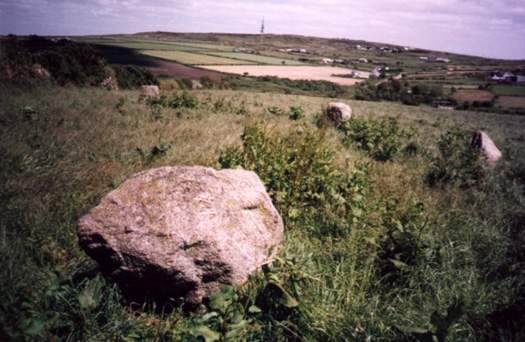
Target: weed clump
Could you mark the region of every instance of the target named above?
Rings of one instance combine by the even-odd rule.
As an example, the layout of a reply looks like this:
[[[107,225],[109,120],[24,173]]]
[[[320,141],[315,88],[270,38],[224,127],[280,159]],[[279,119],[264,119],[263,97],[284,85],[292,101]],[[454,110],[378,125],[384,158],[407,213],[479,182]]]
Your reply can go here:
[[[388,161],[393,159],[400,151],[404,151],[410,154],[414,154],[418,151],[416,143],[410,140],[416,133],[407,131],[400,129],[397,118],[385,117],[380,120],[373,120],[358,118],[353,118],[349,121],[343,122],[338,129],[344,133],[345,137],[343,143],[348,146],[352,145],[366,152],[369,156],[378,161]]]
[[[426,177],[426,180],[430,186],[444,185],[457,186],[463,188],[470,187],[478,183],[483,177],[485,173],[485,169],[481,163],[479,157],[480,153],[479,149],[471,146],[471,138],[469,134],[456,130],[451,130],[441,135],[437,143],[438,153],[431,161]]]

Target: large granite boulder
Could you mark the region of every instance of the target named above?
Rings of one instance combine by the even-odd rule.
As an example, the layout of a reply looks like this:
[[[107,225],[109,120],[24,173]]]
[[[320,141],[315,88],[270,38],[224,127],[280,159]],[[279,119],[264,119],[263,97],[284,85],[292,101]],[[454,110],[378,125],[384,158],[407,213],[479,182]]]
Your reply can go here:
[[[144,171],[133,176],[103,198],[100,203],[78,222],[79,243],[86,253],[98,262],[103,273],[112,277],[119,284],[128,300],[141,301],[146,293],[152,299],[158,301],[183,297],[188,308],[195,309],[218,289],[218,284],[241,284],[265,261],[276,256],[282,245],[283,235],[283,222],[255,172],[240,170],[217,170],[198,167],[166,167]]]
[[[335,102],[330,102],[327,107],[326,112],[328,119],[332,122],[335,127],[339,126],[343,121],[347,121],[351,119],[352,113],[351,107],[345,103]]]
[[[472,146],[480,149],[480,151],[488,167],[491,168],[495,167],[497,163],[502,156],[501,152],[496,146],[492,140],[485,132],[481,131],[476,131],[473,135],[472,142]]]

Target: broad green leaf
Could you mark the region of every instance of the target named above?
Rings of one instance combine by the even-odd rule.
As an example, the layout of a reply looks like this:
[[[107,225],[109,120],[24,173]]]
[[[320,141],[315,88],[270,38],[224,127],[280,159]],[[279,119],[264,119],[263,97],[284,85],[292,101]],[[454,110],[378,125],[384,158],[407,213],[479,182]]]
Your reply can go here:
[[[29,318],[25,319],[20,323],[19,327],[21,331],[30,336],[36,336],[40,335],[44,327],[45,322],[45,318],[46,317],[42,316],[38,318]]]
[[[80,305],[82,309],[95,308],[99,304],[102,299],[102,292],[101,290],[103,286],[103,281],[98,277],[90,280],[86,286],[78,296],[78,300]]]
[[[401,261],[394,259],[389,259],[394,265],[397,268],[401,270],[405,270],[409,268],[409,266],[405,263]]]
[[[249,307],[248,310],[249,313],[259,313],[263,311],[258,307],[255,305],[253,305]]]
[[[220,339],[220,334],[217,332],[204,325],[200,325],[190,329],[190,333],[194,336],[197,337],[203,337],[206,342],[212,342],[216,341]]]

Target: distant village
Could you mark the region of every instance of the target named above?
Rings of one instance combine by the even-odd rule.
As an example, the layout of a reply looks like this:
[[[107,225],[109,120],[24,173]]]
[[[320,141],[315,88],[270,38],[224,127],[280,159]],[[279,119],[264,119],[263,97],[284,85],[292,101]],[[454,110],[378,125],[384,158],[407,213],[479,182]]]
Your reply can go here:
[[[361,58],[354,60],[323,58],[318,62],[321,64],[326,64],[357,65],[361,63],[382,64],[381,66],[376,66],[371,72],[365,73],[361,73],[357,71],[353,71],[345,76],[347,77],[367,79],[370,78],[379,78],[387,72],[396,71],[391,69],[386,64],[377,62],[377,61],[361,57]],[[494,81],[508,84],[525,82],[525,76],[520,75],[516,75],[510,72],[506,72],[495,70],[490,73],[486,78],[487,81]],[[417,52],[422,50],[420,50],[410,47],[396,47],[380,46],[382,47],[354,45],[354,48],[359,51],[377,51],[395,53]],[[451,63],[451,59],[442,57],[430,56],[419,56],[418,59],[420,61],[436,63]],[[304,54],[313,53],[303,48],[287,48],[285,49],[278,49],[277,52],[292,53],[300,53]],[[311,62],[311,60],[307,58],[300,58],[297,60],[305,62]],[[401,72],[399,75],[391,77],[394,79],[399,79],[403,78]]]

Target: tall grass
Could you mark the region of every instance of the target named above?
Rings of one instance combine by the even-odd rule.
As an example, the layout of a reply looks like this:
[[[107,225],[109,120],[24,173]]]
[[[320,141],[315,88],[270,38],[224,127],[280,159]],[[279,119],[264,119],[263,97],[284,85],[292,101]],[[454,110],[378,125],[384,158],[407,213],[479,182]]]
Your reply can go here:
[[[2,211],[0,218],[0,337],[4,340],[27,341],[53,340],[168,341],[257,341],[361,341],[365,340],[516,341],[523,339],[525,284],[524,250],[525,196],[523,118],[483,113],[450,113],[422,107],[412,108],[394,104],[347,101],[368,129],[359,131],[360,137],[370,141],[383,118],[394,117],[400,130],[411,128],[419,148],[412,155],[397,150],[385,161],[347,143],[345,132],[314,125],[328,98],[212,90],[190,92],[198,106],[173,106],[141,101],[137,91],[110,92],[93,88],[23,87],[2,83],[0,87],[0,207]],[[166,165],[202,165],[216,167],[241,167],[257,171],[286,223],[285,244],[278,259],[250,277],[241,287],[225,287],[214,298],[206,315],[184,313],[175,300],[170,311],[127,303],[112,280],[101,277],[97,266],[77,247],[76,222],[109,191],[140,170]],[[438,139],[448,129],[459,124],[463,130],[485,129],[503,149],[506,160],[466,189],[454,185],[431,187],[424,181],[431,164],[439,154]],[[284,113],[292,106],[302,113],[294,121],[286,115],[273,115],[267,108],[280,108]],[[409,142],[401,134],[394,139],[402,144]],[[180,92],[166,96],[171,99],[184,94]]]

